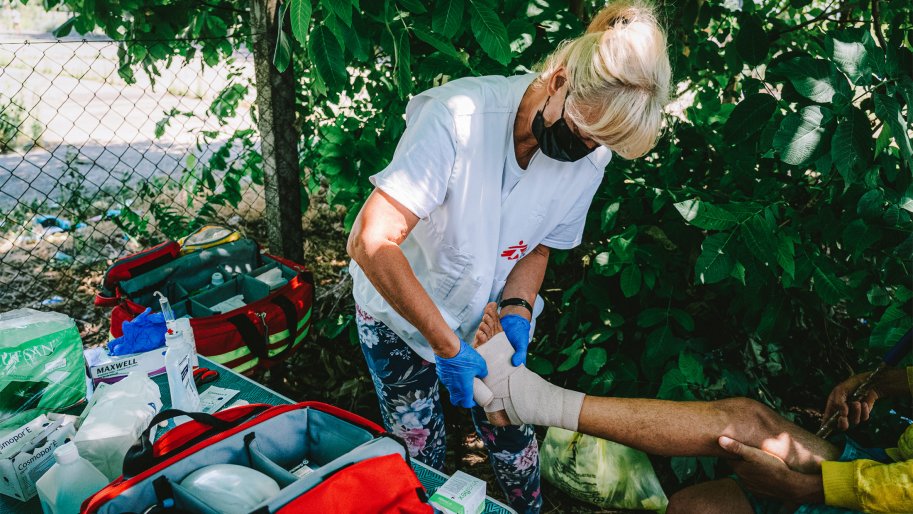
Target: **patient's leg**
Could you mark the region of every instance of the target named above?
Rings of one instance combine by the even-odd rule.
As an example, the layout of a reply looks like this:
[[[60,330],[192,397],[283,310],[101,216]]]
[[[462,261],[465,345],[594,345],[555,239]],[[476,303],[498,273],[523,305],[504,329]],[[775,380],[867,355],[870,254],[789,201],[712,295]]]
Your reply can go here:
[[[489,364],[489,374],[484,381],[477,382],[476,401],[485,408],[490,421],[497,425],[528,423],[562,427],[615,441],[653,454],[675,456],[731,456],[718,446],[718,436],[725,435],[749,445],[760,448],[782,459],[795,471],[816,472],[822,460],[834,460],[840,456],[836,447],[786,420],[767,407],[753,400],[738,398],[709,402],[679,402],[650,399],[585,396],[550,384],[524,366],[514,367],[510,365],[511,348],[498,323],[496,303],[488,305],[475,341],[476,348]]]

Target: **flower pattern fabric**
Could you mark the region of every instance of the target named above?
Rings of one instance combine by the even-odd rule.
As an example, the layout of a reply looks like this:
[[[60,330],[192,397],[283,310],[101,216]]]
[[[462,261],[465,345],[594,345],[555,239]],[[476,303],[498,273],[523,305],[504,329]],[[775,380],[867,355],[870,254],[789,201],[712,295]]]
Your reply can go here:
[[[404,440],[411,456],[439,470],[443,469],[446,453],[444,416],[440,395],[440,384],[433,365],[419,356],[387,326],[372,317],[360,307],[356,306],[356,319],[360,341],[378,398],[383,422],[386,429]],[[498,482],[514,509],[522,513],[537,513],[541,511],[540,475],[537,443],[533,427],[528,425],[504,427],[495,427],[488,422],[483,410],[478,407],[472,409],[472,417],[477,431],[490,455],[490,461]]]

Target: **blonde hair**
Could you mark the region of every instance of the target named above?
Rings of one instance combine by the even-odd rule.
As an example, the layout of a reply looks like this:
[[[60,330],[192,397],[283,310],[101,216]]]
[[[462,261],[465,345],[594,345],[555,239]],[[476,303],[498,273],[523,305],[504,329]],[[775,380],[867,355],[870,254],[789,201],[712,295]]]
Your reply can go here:
[[[542,64],[540,78],[545,82],[562,66],[566,69],[569,91],[567,103],[567,114],[577,127],[598,142],[627,159],[641,157],[654,147],[663,125],[663,109],[668,102],[671,79],[671,68],[668,57],[666,36],[656,17],[653,7],[641,0],[618,0],[608,4],[595,16],[582,36],[562,43]]]

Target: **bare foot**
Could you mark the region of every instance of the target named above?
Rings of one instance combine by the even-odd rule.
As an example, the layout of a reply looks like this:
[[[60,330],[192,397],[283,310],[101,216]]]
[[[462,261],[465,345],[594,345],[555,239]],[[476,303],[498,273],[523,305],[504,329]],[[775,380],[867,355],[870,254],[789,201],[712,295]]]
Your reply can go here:
[[[477,331],[472,346],[476,348],[487,343],[493,337],[503,331],[498,313],[498,308],[497,303],[491,302],[486,305],[483,315],[482,321]],[[501,427],[511,425],[510,420],[505,410],[490,412],[486,412],[486,416],[488,420],[492,425]]]
[[[486,305],[483,313],[483,317],[480,325],[472,344],[474,348],[486,343],[494,336],[503,331],[500,321],[497,303],[491,302]]]

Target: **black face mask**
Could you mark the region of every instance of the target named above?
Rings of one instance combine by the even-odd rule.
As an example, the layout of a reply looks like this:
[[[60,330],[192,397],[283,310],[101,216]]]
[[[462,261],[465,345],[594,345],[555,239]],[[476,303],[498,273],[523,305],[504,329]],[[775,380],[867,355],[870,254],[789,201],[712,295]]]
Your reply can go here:
[[[551,125],[546,128],[543,112],[549,101],[549,97],[542,109],[536,113],[532,123],[532,132],[538,143],[539,147],[543,154],[558,161],[567,162],[574,162],[584,157],[594,151],[596,147],[590,148],[571,130],[564,118],[565,110],[563,105],[561,117]]]

